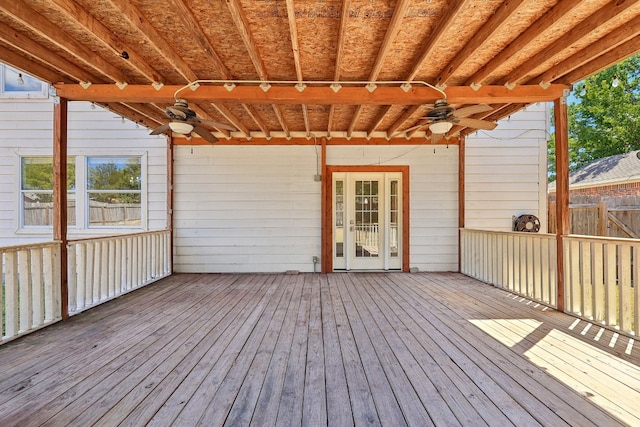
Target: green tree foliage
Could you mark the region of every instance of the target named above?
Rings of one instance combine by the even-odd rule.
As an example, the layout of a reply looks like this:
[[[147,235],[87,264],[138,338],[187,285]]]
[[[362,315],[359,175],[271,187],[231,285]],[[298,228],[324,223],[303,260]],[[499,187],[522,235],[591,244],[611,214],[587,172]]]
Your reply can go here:
[[[53,190],[53,169],[52,158],[23,158],[22,171],[22,190],[33,190],[37,192],[42,191]],[[67,165],[67,189],[71,191],[75,188],[75,164],[73,158],[69,158]],[[43,202],[51,202],[53,196],[49,193],[38,193],[38,201]]]
[[[91,193],[91,199],[102,202],[114,203],[118,202],[139,203],[140,199],[139,193],[118,193],[117,190],[141,190],[141,184],[140,180],[141,172],[141,166],[139,158],[129,158],[125,164],[121,161],[99,161],[89,166],[88,186],[89,190],[114,190],[113,192],[107,193]]]
[[[640,149],[640,55],[635,55],[573,86],[576,102],[569,105],[568,111],[569,133],[569,169],[574,170],[597,159]],[[549,164],[550,180],[555,179],[555,139],[549,140]],[[619,83],[616,87],[612,84],[616,78]]]

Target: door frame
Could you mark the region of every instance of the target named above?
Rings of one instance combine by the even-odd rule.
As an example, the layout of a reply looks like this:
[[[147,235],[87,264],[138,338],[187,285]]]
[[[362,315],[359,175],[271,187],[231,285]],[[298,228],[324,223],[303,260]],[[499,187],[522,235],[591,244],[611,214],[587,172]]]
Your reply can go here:
[[[402,177],[402,224],[403,224],[401,236],[402,240],[402,266],[401,271],[408,272],[410,263],[409,256],[409,237],[410,221],[409,208],[410,204],[409,195],[409,166],[375,166],[327,166],[324,171],[323,178],[324,208],[322,209],[321,228],[321,272],[326,273],[333,272],[333,229],[332,218],[333,196],[333,174],[338,172],[353,173],[365,173],[369,172],[376,173],[387,173],[392,172],[401,173]]]

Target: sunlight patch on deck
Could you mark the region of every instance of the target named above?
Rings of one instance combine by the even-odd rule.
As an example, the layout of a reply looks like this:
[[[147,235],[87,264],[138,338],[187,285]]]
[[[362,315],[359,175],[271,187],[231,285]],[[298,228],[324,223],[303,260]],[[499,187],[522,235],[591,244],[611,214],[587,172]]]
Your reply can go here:
[[[536,330],[543,323],[533,319],[471,319],[470,323],[477,327],[501,343],[508,347],[513,347],[525,339],[527,335]],[[524,334],[506,334],[502,332],[505,330],[513,330],[517,323],[517,330],[525,331]]]

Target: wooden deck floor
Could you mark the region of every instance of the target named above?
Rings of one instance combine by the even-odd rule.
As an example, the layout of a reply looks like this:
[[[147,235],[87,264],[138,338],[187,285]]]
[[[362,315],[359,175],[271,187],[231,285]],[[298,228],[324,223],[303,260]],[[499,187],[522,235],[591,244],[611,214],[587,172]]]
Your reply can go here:
[[[583,426],[640,425],[640,350],[635,342],[455,273],[384,274],[347,273],[324,275],[176,275],[80,315],[0,347],[0,426],[190,425],[378,425],[393,426],[512,425]]]

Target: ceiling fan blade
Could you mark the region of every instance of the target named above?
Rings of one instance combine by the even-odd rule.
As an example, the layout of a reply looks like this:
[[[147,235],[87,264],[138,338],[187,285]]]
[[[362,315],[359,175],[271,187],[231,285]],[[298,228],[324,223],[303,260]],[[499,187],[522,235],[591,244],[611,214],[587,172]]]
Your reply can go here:
[[[455,110],[455,116],[461,118],[469,116],[474,114],[491,111],[494,109],[486,104],[478,104],[460,108]]]
[[[150,135],[157,135],[162,133],[169,129],[169,123],[162,125],[151,132]]]
[[[431,142],[433,143],[437,143],[441,141],[444,137],[444,134],[436,134],[432,133],[431,136]]]
[[[195,133],[204,139],[208,142],[213,143],[217,142],[219,140],[214,135],[207,130],[198,126],[194,126],[192,132]]]
[[[456,124],[460,126],[480,129],[487,130],[494,130],[498,123],[483,120],[468,118],[460,118],[456,120]]]
[[[190,121],[200,123],[214,127],[218,129],[223,129],[231,131],[235,131],[237,130],[235,127],[218,122],[214,121],[198,119],[197,119]]]

